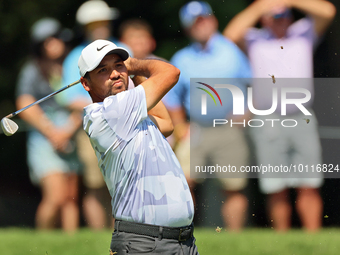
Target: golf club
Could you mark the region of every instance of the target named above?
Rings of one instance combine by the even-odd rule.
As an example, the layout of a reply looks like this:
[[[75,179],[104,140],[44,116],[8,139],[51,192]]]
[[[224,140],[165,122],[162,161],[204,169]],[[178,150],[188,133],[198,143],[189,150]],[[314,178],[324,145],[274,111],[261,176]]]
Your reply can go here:
[[[10,136],[14,134],[18,129],[18,125],[13,121],[9,119],[17,115],[27,109],[46,100],[63,91],[81,82],[78,80],[46,96],[27,106],[8,115],[1,119],[1,127],[3,131],[6,136]]]

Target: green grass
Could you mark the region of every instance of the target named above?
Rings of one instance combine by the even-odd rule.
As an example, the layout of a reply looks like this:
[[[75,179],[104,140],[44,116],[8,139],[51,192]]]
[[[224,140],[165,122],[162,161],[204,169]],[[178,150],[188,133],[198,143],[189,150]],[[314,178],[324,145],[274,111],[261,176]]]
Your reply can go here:
[[[330,228],[326,228],[315,234],[307,234],[301,230],[292,230],[284,234],[280,234],[268,229],[254,229],[250,228],[236,234],[227,232],[223,229],[219,234],[213,229],[196,228],[195,231],[196,242],[200,255],[222,255],[229,254],[236,255],[240,254],[249,255],[323,255],[338,255],[340,250],[340,229]],[[74,255],[78,254],[85,255],[109,255],[109,247],[111,236],[110,230],[95,232],[85,228],[72,235],[68,235],[60,231],[40,232],[32,229],[4,228],[0,230],[0,254],[9,255],[20,255],[24,254],[41,255]]]

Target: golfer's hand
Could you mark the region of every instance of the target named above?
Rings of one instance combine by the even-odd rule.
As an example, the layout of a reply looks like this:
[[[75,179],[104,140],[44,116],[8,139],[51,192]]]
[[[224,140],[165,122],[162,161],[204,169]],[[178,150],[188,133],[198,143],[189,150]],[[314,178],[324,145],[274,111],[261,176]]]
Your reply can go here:
[[[142,76],[134,76],[132,79],[134,83],[135,87],[139,85],[147,79],[146,77]]]
[[[132,67],[132,62],[131,64],[132,60],[132,59],[130,56],[128,59],[124,61],[124,63],[127,69],[129,75],[130,71],[131,73]]]

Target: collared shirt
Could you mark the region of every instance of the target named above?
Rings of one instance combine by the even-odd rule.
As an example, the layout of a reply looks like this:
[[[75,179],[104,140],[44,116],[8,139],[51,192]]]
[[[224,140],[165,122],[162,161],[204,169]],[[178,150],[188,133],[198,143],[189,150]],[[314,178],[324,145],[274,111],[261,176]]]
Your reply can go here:
[[[253,71],[254,78],[264,78],[272,81],[270,76],[274,75],[275,79],[282,78],[305,78],[299,82],[295,79],[293,83],[300,83],[299,87],[307,88],[311,93],[312,99],[304,105],[308,107],[312,105],[314,93],[313,76],[313,50],[317,44],[318,38],[314,30],[314,24],[312,19],[308,18],[303,18],[290,25],[284,38],[276,38],[271,31],[265,28],[260,29],[254,28],[249,29],[246,35],[247,50]],[[271,91],[273,86],[280,88],[280,82],[266,84],[262,79],[254,79],[253,85],[254,89],[254,95],[253,100],[258,109],[269,109],[272,104],[272,95]],[[287,113],[293,113],[299,110],[293,105],[288,105]],[[290,98],[302,96],[291,93]],[[288,80],[286,80],[282,86],[287,86]],[[280,103],[276,111],[280,111]]]
[[[188,185],[180,165],[168,142],[148,116],[146,104],[145,92],[143,86],[138,86],[134,89],[128,90],[107,98],[101,103],[95,103],[85,107],[84,129],[88,135],[97,156],[100,168],[112,198],[112,206],[113,216],[117,219],[148,224],[177,227],[189,225],[192,221],[194,213],[193,202]]]
[[[268,74],[273,74],[278,78],[313,78],[313,49],[318,40],[317,36],[314,30],[313,20],[309,18],[303,18],[289,26],[285,37],[281,38],[276,38],[272,32],[265,28],[260,29],[254,28],[249,29],[246,35],[247,51],[253,70],[254,78],[268,78]]]
[[[198,43],[193,43],[175,53],[170,62],[175,66],[180,69],[181,73],[178,83],[172,88],[164,98],[163,101],[170,110],[175,108],[184,107],[188,116],[190,115],[190,78],[251,78],[251,70],[248,60],[243,52],[232,42],[219,33],[215,33],[210,39],[204,48]],[[232,100],[226,100],[223,109],[226,117],[232,110]],[[246,83],[241,83],[236,85],[246,94]],[[220,90],[219,93],[223,93],[228,90]],[[201,114],[197,114],[197,118],[200,118]],[[208,115],[213,118],[212,114]],[[215,84],[209,84],[212,86]]]

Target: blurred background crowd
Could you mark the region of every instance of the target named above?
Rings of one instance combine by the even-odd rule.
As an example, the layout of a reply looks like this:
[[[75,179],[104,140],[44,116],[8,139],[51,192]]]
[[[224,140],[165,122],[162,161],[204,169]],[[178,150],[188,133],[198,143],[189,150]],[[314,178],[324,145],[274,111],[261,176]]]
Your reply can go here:
[[[244,227],[272,227],[282,232],[292,227],[301,227],[314,231],[322,227],[340,225],[339,179],[334,179],[290,185],[271,181],[266,184],[256,179],[241,178],[196,180],[190,178],[188,173],[190,140],[188,89],[190,78],[235,78],[268,76],[269,72],[261,73],[256,68],[262,55],[250,46],[258,40],[277,38],[282,39],[303,36],[310,40],[311,54],[304,57],[305,62],[296,62],[296,67],[305,67],[293,74],[274,71],[278,78],[338,78],[340,74],[339,46],[336,42],[340,40],[340,26],[336,9],[340,10],[340,3],[336,1],[309,0],[321,5],[305,4],[308,0],[285,1],[275,0],[210,0],[206,2],[136,0],[108,3],[98,0],[57,1],[35,0],[29,2],[15,1],[1,1],[0,6],[0,60],[0,114],[1,118],[80,78],[78,72],[77,63],[81,50],[90,42],[97,39],[108,39],[120,46],[126,47],[135,58],[155,58],[170,62],[181,69],[181,77],[174,90],[165,97],[164,102],[169,110],[175,126],[175,132],[169,140],[178,156],[188,180],[195,202],[196,212],[194,221],[197,226],[211,227],[224,226],[229,230],[239,231]],[[112,227],[110,199],[97,165],[96,159],[88,140],[81,128],[82,108],[92,101],[80,84],[72,88],[15,118],[20,131],[10,138],[0,133],[0,228],[9,226],[47,228],[62,228],[67,231],[73,231],[82,226],[98,229]],[[314,103],[310,106],[319,121],[313,133],[308,133],[306,140],[301,142],[308,149],[306,163],[339,164],[340,126],[338,115],[340,108],[339,93],[334,86],[324,87],[314,86]],[[273,151],[270,146],[277,148],[282,144],[269,143],[269,148],[260,148],[256,140],[265,138],[237,129],[222,133],[230,151],[223,151],[230,158],[220,155],[221,160],[233,161],[235,165],[252,165],[267,159],[259,151]],[[310,20],[306,19],[288,30],[287,34],[274,33],[275,22],[280,22],[278,32],[284,26],[289,27],[292,22],[306,17],[306,13]],[[285,8],[272,11],[269,7],[274,2],[281,2],[280,7],[293,7],[291,11]],[[260,26],[272,28],[272,34],[265,34]],[[257,27],[249,35],[242,31],[252,27]],[[279,40],[280,50],[290,46]],[[199,155],[206,156],[204,151],[194,151]],[[263,46],[271,57],[270,47]],[[214,148],[212,143],[206,150]],[[229,110],[224,108],[226,116]],[[286,189],[292,187],[297,190]]]

